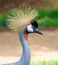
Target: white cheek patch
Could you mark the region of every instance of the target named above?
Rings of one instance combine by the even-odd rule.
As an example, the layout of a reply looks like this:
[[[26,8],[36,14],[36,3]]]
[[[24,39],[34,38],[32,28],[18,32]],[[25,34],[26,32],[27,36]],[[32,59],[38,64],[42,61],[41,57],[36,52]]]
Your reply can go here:
[[[32,25],[28,25],[27,28],[28,33],[29,32],[33,32],[33,30]]]

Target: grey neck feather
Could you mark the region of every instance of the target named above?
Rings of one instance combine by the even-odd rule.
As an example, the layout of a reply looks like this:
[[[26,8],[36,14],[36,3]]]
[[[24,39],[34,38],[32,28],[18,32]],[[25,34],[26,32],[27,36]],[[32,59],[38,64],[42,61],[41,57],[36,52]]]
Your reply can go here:
[[[20,62],[23,62],[23,65],[30,65],[30,50],[27,42],[24,37],[24,33],[26,32],[22,31],[21,31],[19,35],[20,37],[21,44],[23,49],[22,58],[21,56]]]
[[[3,64],[6,65],[30,65],[30,50],[26,40],[25,41],[24,35],[24,31],[21,31],[19,34],[20,39],[21,43],[23,49],[21,50],[23,50],[21,59],[17,62],[8,64]]]

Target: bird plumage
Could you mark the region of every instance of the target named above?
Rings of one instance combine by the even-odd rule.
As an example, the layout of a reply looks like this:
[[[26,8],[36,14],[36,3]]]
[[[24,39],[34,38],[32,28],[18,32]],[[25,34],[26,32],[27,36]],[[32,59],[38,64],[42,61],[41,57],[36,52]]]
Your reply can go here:
[[[43,34],[40,32],[39,31],[37,28],[38,28],[38,23],[35,21],[34,20],[31,24],[30,21],[35,18],[38,14],[36,10],[35,9],[31,10],[33,9],[26,9],[24,10],[20,9],[22,10],[17,9],[13,9],[15,10],[12,10],[11,15],[12,13],[12,16],[8,16],[8,20],[7,18],[8,24],[7,25],[10,29],[19,33],[19,35],[22,47],[22,52],[23,50],[22,54],[21,59],[16,62],[7,64],[3,64],[6,65],[30,65],[30,51],[27,41],[24,36],[25,34],[29,35],[27,34],[32,33],[34,32],[39,34]],[[27,28],[27,24],[30,23],[31,25],[32,26],[28,26],[28,31]],[[30,28],[30,29],[29,30],[29,28]]]
[[[7,18],[8,25],[7,23],[8,28],[12,30],[13,31],[19,32],[20,31],[24,29],[30,21],[34,19],[38,14],[38,13],[36,9],[26,8],[28,9],[24,8],[26,9],[21,9],[15,8],[17,9],[12,9],[10,13],[10,15],[8,15],[8,20]]]
[[[21,40],[22,49],[23,53],[22,51],[22,56],[20,60],[14,63],[4,64],[5,65],[30,65],[30,50],[26,40],[24,37],[25,31],[21,31],[20,33],[19,31],[20,42]]]

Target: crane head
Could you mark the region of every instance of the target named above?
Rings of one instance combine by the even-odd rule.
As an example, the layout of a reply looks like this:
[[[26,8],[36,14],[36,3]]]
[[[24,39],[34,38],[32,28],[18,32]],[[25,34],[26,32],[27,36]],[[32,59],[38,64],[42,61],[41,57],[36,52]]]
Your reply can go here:
[[[27,41],[28,37],[28,34],[31,33],[35,33],[43,35],[43,33],[38,29],[38,25],[37,21],[32,21],[34,22],[29,23],[26,28],[25,33],[25,37]]]

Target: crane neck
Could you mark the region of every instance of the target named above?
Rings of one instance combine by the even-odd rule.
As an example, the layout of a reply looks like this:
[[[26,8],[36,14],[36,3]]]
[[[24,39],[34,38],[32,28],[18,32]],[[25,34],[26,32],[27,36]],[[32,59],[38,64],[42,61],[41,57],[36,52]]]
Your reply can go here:
[[[20,39],[23,50],[28,49],[29,49],[29,47],[26,39],[25,38],[25,31],[21,31],[19,34]]]
[[[19,34],[20,39],[22,47],[23,53],[22,51],[22,56],[20,60],[21,61],[26,65],[30,65],[30,50],[27,42],[24,36],[25,32],[23,31],[22,30]]]

